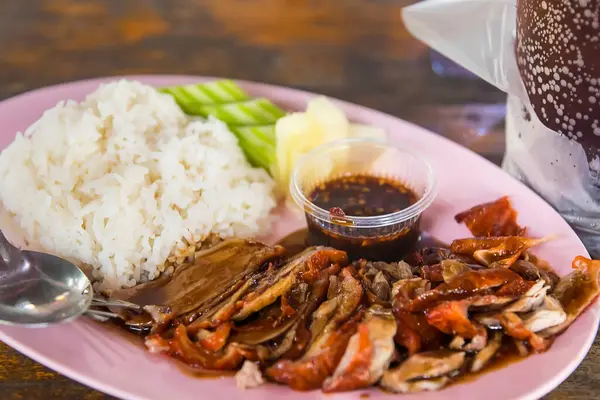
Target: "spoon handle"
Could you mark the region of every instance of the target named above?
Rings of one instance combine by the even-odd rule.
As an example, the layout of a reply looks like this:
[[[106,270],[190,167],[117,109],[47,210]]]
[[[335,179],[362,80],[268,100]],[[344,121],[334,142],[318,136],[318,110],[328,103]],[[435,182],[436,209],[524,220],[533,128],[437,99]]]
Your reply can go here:
[[[142,307],[136,304],[131,303],[126,301],[115,299],[105,299],[98,296],[95,296],[92,301],[92,306],[117,307],[128,308],[133,310],[142,311]]]
[[[19,250],[9,242],[1,230],[0,231],[0,257],[4,262],[3,266],[9,266],[11,261],[15,254],[15,252],[19,252]]]
[[[95,320],[103,322],[107,321],[110,319],[115,318],[115,319],[120,317],[116,313],[108,312],[109,311],[96,310],[94,310],[90,309],[86,311],[85,315]]]

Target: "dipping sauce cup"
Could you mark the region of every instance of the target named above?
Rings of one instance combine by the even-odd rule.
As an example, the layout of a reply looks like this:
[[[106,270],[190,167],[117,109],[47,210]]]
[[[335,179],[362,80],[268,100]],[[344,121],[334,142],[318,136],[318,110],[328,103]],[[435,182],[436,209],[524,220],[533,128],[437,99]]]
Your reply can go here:
[[[304,210],[308,227],[308,244],[329,246],[346,251],[352,260],[363,258],[380,261],[398,261],[414,248],[420,235],[420,216],[434,201],[436,184],[433,170],[429,163],[412,151],[403,149],[383,140],[367,138],[350,138],[321,145],[308,153],[296,164],[290,184],[290,193],[296,204]]]

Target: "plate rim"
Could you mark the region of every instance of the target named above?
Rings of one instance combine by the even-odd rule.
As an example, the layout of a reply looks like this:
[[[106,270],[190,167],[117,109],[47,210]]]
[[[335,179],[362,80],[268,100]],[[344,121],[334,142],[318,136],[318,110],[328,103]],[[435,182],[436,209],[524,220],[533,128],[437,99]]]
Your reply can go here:
[[[290,91],[308,98],[320,95],[319,93],[291,87],[249,80],[212,76],[180,74],[128,74],[124,75],[105,76],[68,81],[43,86],[14,95],[0,101],[0,108],[11,102],[53,91],[60,88],[68,90],[70,86],[74,87],[86,84],[99,84],[123,79],[132,80],[139,80],[151,86],[156,86],[148,81],[156,80],[184,80],[208,81],[222,79],[230,79],[243,86],[250,87],[249,91],[260,90],[260,91],[279,90]],[[50,357],[44,356],[4,331],[0,324],[0,340],[17,351],[43,365],[75,381],[107,394],[128,399],[146,399],[134,393],[119,388],[88,375],[78,373],[75,369]],[[595,322],[587,341],[570,363],[551,379],[538,384],[536,388],[523,395],[521,399],[537,399],[549,393],[562,383],[577,369],[588,353],[598,333],[600,318],[600,302],[597,298],[584,313],[591,313]],[[507,173],[500,167],[481,155],[443,136],[414,123],[384,112],[355,103],[339,99],[333,96],[325,95],[340,105],[381,117],[398,121],[428,135],[435,136],[437,140],[442,140],[448,145],[477,157],[480,162],[484,162],[500,171],[508,178],[528,192],[528,196],[536,197],[558,213],[537,193],[523,183]],[[584,250],[583,255],[589,258],[589,254],[576,234],[576,239]]]

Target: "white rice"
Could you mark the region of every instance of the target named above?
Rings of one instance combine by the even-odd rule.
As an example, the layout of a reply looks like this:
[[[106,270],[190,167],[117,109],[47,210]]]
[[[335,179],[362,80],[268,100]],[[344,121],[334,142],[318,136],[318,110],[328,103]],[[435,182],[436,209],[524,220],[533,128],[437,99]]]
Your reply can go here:
[[[170,96],[137,82],[123,80],[102,86],[80,103],[72,101],[62,102],[48,111],[23,134],[19,133],[12,144],[0,154],[0,199],[7,210],[13,213],[29,239],[51,253],[91,265],[102,289],[132,286],[141,281],[157,277],[164,268],[163,263],[183,238],[197,243],[213,232],[224,238],[235,236],[247,237],[259,234],[267,228],[269,214],[276,204],[273,195],[274,183],[264,170],[250,167],[234,136],[223,123],[215,119],[189,121]]]

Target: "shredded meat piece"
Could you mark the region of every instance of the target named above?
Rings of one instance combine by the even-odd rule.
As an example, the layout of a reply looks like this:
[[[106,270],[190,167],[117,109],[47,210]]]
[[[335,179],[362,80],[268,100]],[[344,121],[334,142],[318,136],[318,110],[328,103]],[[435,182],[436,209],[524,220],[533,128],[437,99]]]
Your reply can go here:
[[[338,291],[338,287],[339,281],[338,283],[338,278],[336,275],[332,275],[329,279],[329,285],[327,294],[327,298],[328,300],[334,298]]]
[[[472,258],[454,254],[449,248],[437,247],[427,247],[414,252],[406,257],[405,261],[411,265],[418,267],[428,265],[439,264],[442,260],[453,259],[467,263],[473,261]]]
[[[453,241],[451,245],[452,252],[459,254],[473,256],[476,260],[484,265],[494,267],[509,267],[516,262],[523,253],[530,248],[552,239],[551,236],[539,239],[534,239],[515,236],[509,237],[489,237],[458,239]]]
[[[596,260],[592,260],[582,256],[578,256],[573,259],[572,268],[580,271],[587,275],[592,281],[598,282],[600,273],[600,261]]]
[[[293,389],[303,391],[317,389],[321,387],[325,379],[332,374],[343,355],[346,347],[351,336],[356,332],[358,324],[362,318],[362,313],[357,313],[354,317],[338,328],[332,331],[318,351],[313,355],[310,350],[304,357],[296,361],[291,361],[286,359],[278,361],[272,366],[267,369],[267,375],[276,381],[281,383],[285,383]]]
[[[545,260],[540,258],[534,254],[528,251],[526,251],[523,256],[523,260],[533,263],[535,267],[542,271],[551,273],[555,275],[556,280],[558,280],[558,275],[557,277],[556,272],[549,263],[549,262]]]
[[[457,223],[464,223],[473,235],[477,237],[510,236],[524,236],[527,230],[519,226],[516,221],[517,217],[517,213],[513,208],[508,196],[504,196],[495,201],[478,205],[471,208],[456,215],[455,219]]]
[[[246,360],[243,365],[241,369],[237,372],[235,376],[236,382],[237,387],[241,389],[254,388],[264,384],[264,379],[260,370],[256,364],[250,361]]]
[[[385,372],[380,383],[385,388],[393,392],[408,393],[429,390],[436,390],[442,387],[451,380],[447,376],[458,370],[463,366],[465,359],[465,353],[445,350],[441,350],[417,354],[410,357],[398,366]]]
[[[359,305],[362,299],[363,293],[364,292],[360,281],[354,277],[355,272],[352,267],[346,267],[340,273],[342,280],[340,284],[339,303],[337,311],[334,317],[334,320],[339,322],[347,319],[356,309]]]
[[[457,276],[448,283],[443,283],[435,288],[424,293],[409,302],[396,301],[395,308],[403,308],[412,312],[424,310],[430,308],[443,301],[458,300],[466,298],[476,293],[504,285],[515,280],[523,280],[520,276],[508,269],[504,268],[495,268],[476,271],[471,270]]]
[[[291,307],[288,301],[288,297],[286,296],[282,296],[281,299],[281,310],[283,315],[290,316],[296,313],[296,309],[295,311],[293,307]]]
[[[442,260],[440,264],[441,268],[441,274],[444,282],[448,283],[457,276],[461,274],[470,270],[470,268],[465,264],[456,260]]]
[[[210,352],[198,344],[191,341],[186,331],[185,326],[181,324],[175,330],[173,339],[164,339],[157,335],[148,338],[157,348],[161,348],[161,350],[191,366],[199,367],[216,370],[235,370],[245,359],[257,359],[256,355],[239,345],[232,343],[219,352]]]
[[[413,276],[410,265],[403,261],[395,263],[377,262],[367,262],[362,260],[357,263],[362,264],[364,263],[366,267],[370,267],[378,271],[384,272],[387,278],[393,281],[404,279],[408,279],[413,278]]]
[[[542,304],[547,291],[548,287],[544,286],[544,280],[540,280],[535,283],[514,303],[508,307],[503,311],[522,312],[527,312],[532,310]]]
[[[223,323],[217,327],[216,332],[210,332],[206,330],[199,330],[198,335],[199,343],[206,349],[212,351],[217,351],[222,349],[225,345],[230,334],[231,330],[233,324],[229,323]]]
[[[543,302],[540,307],[521,316],[525,327],[535,333],[557,326],[565,322],[567,318],[567,315],[558,301],[554,297],[548,296],[543,298]]]
[[[574,271],[568,275],[560,279],[552,294],[560,303],[566,314],[566,320],[559,325],[552,327],[540,332],[540,336],[547,337],[559,334],[569,327],[581,313],[585,311],[596,299],[600,293],[600,261],[588,259],[579,255],[573,260],[572,265]]]
[[[379,300],[383,301],[387,301],[389,299],[391,287],[388,281],[385,277],[382,271],[379,271],[375,277],[373,281],[372,288],[373,293],[376,295]]]
[[[374,352],[373,346],[369,338],[369,330],[367,324],[363,323],[358,327],[358,347],[350,363],[345,369],[343,373],[330,379],[326,380],[323,386],[323,391],[328,392],[354,390],[354,389],[368,386],[370,382],[369,366]]]
[[[431,286],[430,282],[422,278],[415,278],[398,281],[394,283],[392,290],[392,295],[394,299],[394,308],[408,308],[412,300],[422,295],[430,290]]]
[[[502,236],[498,237],[484,237],[457,239],[452,242],[450,247],[453,253],[465,255],[472,255],[477,251],[488,250],[495,249],[496,252],[505,255],[512,254],[520,249],[524,244],[531,248],[541,239],[537,239],[515,236]]]
[[[320,271],[328,267],[332,264],[341,265],[345,265],[349,262],[346,253],[342,251],[330,249],[318,251],[309,258],[306,263],[307,268],[302,275],[302,279],[307,282],[312,282],[318,278]]]
[[[518,340],[527,341],[533,350],[538,353],[546,351],[551,346],[551,340],[546,340],[526,328],[523,322],[519,316],[512,312],[503,312],[499,317],[500,323],[505,330],[506,334]]]
[[[464,338],[470,339],[476,336],[486,336],[486,331],[484,327],[476,323],[469,320],[468,313],[468,308],[470,304],[470,300],[463,300],[459,301],[452,301],[443,303],[431,309],[426,312],[427,318],[427,322],[441,331],[447,334],[460,336]]]
[[[470,343],[464,346],[464,350],[469,351],[474,351],[476,352],[480,351],[485,348],[486,345],[488,340],[487,336],[487,331],[485,331],[486,333],[484,334],[478,335],[473,338]]]
[[[500,287],[495,293],[496,296],[513,296],[517,297],[525,295],[530,288],[534,285],[534,282],[522,280],[523,279],[516,279]]]
[[[555,287],[559,280],[558,275],[554,271],[550,270],[546,270],[538,267],[531,261],[521,260],[517,260],[514,264],[510,266],[510,269],[517,273],[526,280],[533,281],[537,281],[542,278],[551,289]],[[527,253],[523,256],[528,257]]]
[[[529,350],[524,342],[513,338],[513,342],[516,349],[520,357],[525,357],[529,355]]]
[[[477,372],[483,369],[493,358],[501,347],[502,339],[502,332],[496,332],[493,336],[491,341],[474,357],[471,367],[471,372]]]
[[[421,277],[433,283],[449,282],[451,280],[462,273],[469,271],[471,268],[466,264],[457,260],[449,259],[444,259],[439,264],[425,265],[420,269],[421,273]]]
[[[414,313],[399,310],[394,312],[397,322],[397,332],[394,339],[398,345],[406,348],[411,356],[424,349],[427,350],[438,347],[442,340],[442,333],[438,330],[428,324],[426,317],[423,313]]]
[[[421,277],[433,283],[440,283],[444,281],[443,276],[443,272],[442,265],[438,263],[439,264],[425,265],[421,267]]]
[[[390,391],[405,393],[440,389],[459,375],[482,370],[513,341],[521,355],[547,351],[556,336],[569,326],[600,294],[600,262],[577,256],[573,261],[573,272],[559,280],[548,264],[528,252],[529,248],[546,240],[522,237],[524,229],[517,226],[514,211],[505,197],[495,202],[478,206],[456,216],[474,232],[485,236],[453,241],[451,248],[427,248],[410,255],[417,261],[412,266],[406,262],[389,263],[358,260],[349,265],[345,252],[325,247],[311,247],[285,260],[278,253],[249,271],[238,265],[236,279],[221,286],[217,298],[207,299],[193,310],[177,296],[181,309],[190,310],[183,314],[171,313],[168,302],[163,306],[151,305],[156,320],[164,319],[160,332],[146,336],[145,344],[150,352],[166,354],[192,367],[225,371],[239,370],[235,380],[242,389],[262,385],[266,377],[300,391],[322,389],[325,393],[361,389],[377,383]],[[213,254],[215,260],[220,261],[220,254]],[[198,281],[194,287],[204,287]]]
[[[390,310],[374,304],[366,313],[366,317],[359,327],[358,332],[351,338],[343,356],[332,376],[325,380],[323,387],[324,392],[352,390],[366,387],[378,381],[389,366],[395,351],[395,347],[393,338],[396,331],[396,322]]]
[[[459,350],[463,349],[463,348],[466,343],[465,339],[459,336],[455,336],[451,341],[448,346],[451,349],[455,350]]]
[[[164,339],[158,334],[147,336],[144,343],[149,352],[155,354],[163,353],[167,353],[170,349],[170,344],[168,340]]]
[[[415,278],[396,282],[393,289],[394,297],[394,313],[397,323],[397,329],[395,340],[397,344],[407,349],[410,355],[416,354],[423,349],[435,348],[441,341],[442,335],[440,331],[429,325],[423,312],[413,312],[406,310],[413,299],[421,295],[430,288],[429,282],[420,278]]]

